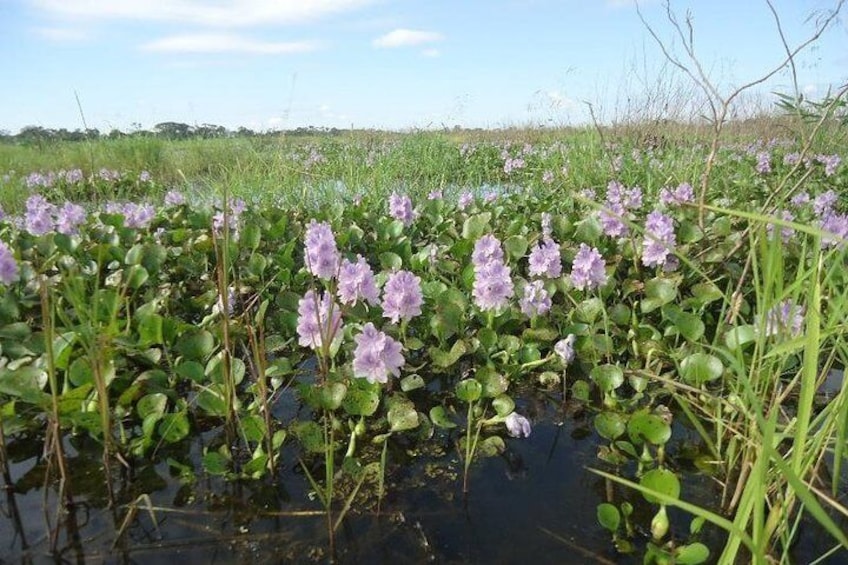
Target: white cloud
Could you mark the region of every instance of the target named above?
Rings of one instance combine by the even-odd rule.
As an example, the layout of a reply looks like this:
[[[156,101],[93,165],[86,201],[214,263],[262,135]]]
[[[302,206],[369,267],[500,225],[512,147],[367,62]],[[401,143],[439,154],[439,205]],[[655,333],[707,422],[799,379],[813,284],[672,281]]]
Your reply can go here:
[[[79,29],[55,27],[39,27],[32,30],[35,34],[46,40],[57,42],[78,42],[88,39],[88,34],[84,31]]]
[[[288,42],[271,42],[257,41],[237,35],[225,34],[195,34],[165,37],[140,46],[142,50],[156,52],[207,53],[235,53],[267,55],[301,53],[317,50],[321,47],[321,43],[310,41]]]
[[[432,58],[439,57],[441,54],[439,50],[435,48],[428,48],[421,51],[421,55],[425,57]]]
[[[336,13],[349,12],[373,3],[378,0],[220,0],[213,2],[206,0],[28,0],[36,7],[54,16],[88,19],[123,19],[179,22],[218,27],[233,27],[269,24],[291,24],[317,20]]]
[[[437,32],[399,28],[392,31],[376,39],[372,42],[375,47],[382,48],[392,48],[413,46],[441,41],[445,38],[442,34]]]

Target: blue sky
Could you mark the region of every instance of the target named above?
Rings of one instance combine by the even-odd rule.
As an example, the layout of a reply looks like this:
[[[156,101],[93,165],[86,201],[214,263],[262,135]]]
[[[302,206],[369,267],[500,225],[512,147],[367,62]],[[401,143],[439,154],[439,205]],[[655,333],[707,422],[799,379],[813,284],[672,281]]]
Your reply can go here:
[[[0,50],[4,79],[0,94],[0,129],[14,132],[27,125],[74,129],[83,127],[74,93],[78,94],[88,125],[102,130],[148,128],[159,122],[214,123],[233,128],[242,125],[261,130],[303,126],[388,128],[493,127],[587,122],[587,100],[608,120],[622,111],[628,96],[635,100],[661,69],[662,55],[641,25],[631,0],[0,0]],[[705,66],[724,88],[748,81],[780,61],[784,53],[765,0],[672,0],[672,8],[682,16],[689,8],[694,19],[696,47]],[[798,59],[799,85],[813,98],[848,80],[848,25],[839,21],[817,44]],[[834,7],[836,0],[773,0],[791,45],[808,38],[815,22],[805,20],[815,11]],[[673,37],[660,0],[640,0],[643,13],[665,40]],[[781,72],[763,91],[791,89],[790,75]]]

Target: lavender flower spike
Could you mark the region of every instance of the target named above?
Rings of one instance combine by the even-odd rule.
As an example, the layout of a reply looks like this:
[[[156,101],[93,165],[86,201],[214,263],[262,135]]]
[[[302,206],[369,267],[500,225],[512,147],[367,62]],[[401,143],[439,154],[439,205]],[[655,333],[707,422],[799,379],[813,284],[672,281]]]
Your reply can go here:
[[[579,290],[591,290],[599,287],[606,283],[607,277],[605,270],[605,263],[599,251],[595,247],[590,247],[581,242],[580,248],[573,262],[572,267],[571,279],[573,286]]]
[[[529,317],[546,314],[551,309],[552,301],[541,280],[536,280],[527,284],[524,288],[524,295],[519,304],[522,313]]]
[[[390,275],[384,287],[383,296],[383,316],[390,319],[393,324],[401,320],[407,321],[422,313],[423,297],[420,283],[421,279],[410,272],[401,270]]]
[[[339,273],[338,295],[342,304],[354,304],[359,300],[366,301],[372,305],[380,304],[379,293],[372,269],[362,256],[357,255],[357,262],[353,263],[346,259],[343,260]]]
[[[0,284],[8,285],[18,280],[19,276],[19,267],[12,253],[12,252],[4,242],[0,242]]]
[[[369,322],[363,328],[362,332],[353,339],[357,344],[354,354],[353,368],[355,377],[364,378],[370,383],[387,383],[389,373],[396,377],[400,376],[400,368],[404,365],[405,360],[401,352],[402,348],[400,344],[384,333],[377,330],[373,324]]]
[[[508,433],[513,437],[519,438],[524,437],[529,437],[531,433],[531,425],[529,421],[525,416],[521,415],[516,412],[513,412],[506,417],[505,422]]]
[[[340,262],[340,255],[336,245],[335,238],[329,224],[322,222],[321,224],[312,219],[306,231],[305,242],[305,261],[308,271],[320,279],[329,280],[336,276]]]
[[[325,292],[321,298],[312,290],[308,290],[298,304],[298,320],[296,329],[299,336],[298,343],[304,347],[309,347],[315,350],[322,348],[326,339],[331,343],[340,333],[342,326],[341,313],[340,309],[333,300],[331,295]]]

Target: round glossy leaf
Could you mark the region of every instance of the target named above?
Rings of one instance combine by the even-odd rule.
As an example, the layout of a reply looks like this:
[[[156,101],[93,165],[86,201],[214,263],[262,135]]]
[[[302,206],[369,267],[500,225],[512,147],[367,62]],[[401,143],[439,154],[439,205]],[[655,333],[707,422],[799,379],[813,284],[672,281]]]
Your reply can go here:
[[[496,436],[490,436],[478,443],[477,448],[477,453],[482,457],[490,457],[499,455],[505,451],[506,447],[504,440],[500,436],[494,435]]]
[[[321,406],[327,410],[334,410],[340,407],[347,391],[347,387],[343,383],[337,382],[330,382],[323,385],[320,392],[320,398]]]
[[[754,327],[750,325],[744,325],[730,329],[725,335],[725,344],[729,349],[734,350],[741,348],[748,344],[753,343],[756,339],[756,335]]]
[[[136,405],[136,409],[140,418],[144,419],[151,415],[160,416],[164,413],[167,405],[167,396],[162,393],[152,393],[140,398]]]
[[[709,549],[704,544],[696,542],[679,548],[675,556],[675,563],[679,565],[697,565],[705,562],[709,559],[710,553]]]
[[[670,425],[660,417],[654,414],[644,411],[633,413],[628,423],[627,430],[632,442],[639,443],[646,441],[654,445],[663,445],[670,439],[672,431]]]
[[[77,387],[93,382],[93,371],[88,357],[79,357],[70,364],[68,375],[72,384]]]
[[[483,388],[480,382],[474,379],[465,379],[456,384],[456,394],[459,399],[467,403],[475,401],[481,397]]]
[[[662,468],[656,468],[648,471],[643,475],[640,481],[640,485],[647,488],[675,499],[679,498],[680,490],[680,483],[678,478],[672,471]],[[644,498],[649,502],[654,503],[661,503],[655,496],[643,493]]]
[[[483,213],[474,215],[467,218],[463,224],[462,233],[462,237],[465,239],[475,241],[481,237],[488,228],[488,225],[491,218],[491,212],[485,212]]]
[[[419,424],[419,420],[418,413],[412,403],[406,402],[397,402],[390,407],[387,416],[391,432],[398,432],[416,428]]]
[[[167,442],[172,443],[178,442],[188,436],[190,429],[189,421],[185,412],[178,412],[164,415],[159,423],[158,428],[159,435]]]
[[[430,419],[435,426],[446,429],[457,428],[457,424],[452,421],[448,415],[445,407],[441,405],[437,405],[430,409],[429,415]]]
[[[515,260],[523,258],[527,251],[528,247],[528,243],[527,239],[519,235],[514,235],[504,240],[504,247],[508,256]]]
[[[188,361],[184,360],[176,364],[175,371],[180,377],[200,383],[205,379],[205,373],[203,365],[195,361]]]
[[[488,367],[481,367],[477,372],[474,379],[482,385],[482,396],[488,398],[494,398],[504,393],[508,389],[509,383],[507,378],[492,368]]]
[[[590,392],[590,386],[586,381],[582,380],[578,380],[574,382],[571,388],[572,396],[573,394],[574,399],[585,402],[589,400]]]
[[[142,265],[133,265],[128,268],[126,278],[127,284],[129,288],[136,289],[140,288],[149,278],[149,273]]]
[[[595,322],[603,311],[604,305],[602,301],[598,298],[590,298],[578,304],[573,312],[574,321],[583,322],[590,325]]]
[[[699,386],[707,382],[720,378],[724,370],[722,361],[718,357],[708,354],[699,352],[688,355],[681,363],[681,376],[686,383],[696,386]]]
[[[176,344],[176,350],[184,357],[188,359],[199,360],[203,360],[212,353],[214,346],[214,338],[210,332],[203,330],[202,331],[186,334],[180,337]]]
[[[403,263],[402,259],[398,254],[391,252],[384,252],[379,255],[379,259],[381,266],[383,270],[391,271],[400,269]]]
[[[599,435],[608,440],[613,440],[621,436],[626,430],[626,425],[624,417],[620,414],[607,411],[597,415],[594,420],[594,426]]]
[[[425,385],[424,379],[420,375],[416,374],[411,374],[401,379],[401,389],[403,392],[407,392],[418,389],[423,388]]]
[[[347,413],[354,416],[371,416],[376,411],[379,404],[379,396],[375,391],[352,388],[346,394],[342,402],[342,406]]]
[[[613,533],[617,532],[621,519],[620,511],[613,504],[607,503],[600,503],[597,508],[597,518],[601,526]]]
[[[492,401],[493,407],[498,416],[505,417],[514,411],[515,407],[515,404],[513,400],[509,395],[501,394]]]
[[[609,364],[605,364],[594,367],[590,373],[590,377],[604,393],[608,393],[620,387],[624,382],[624,373],[620,366]]]
[[[645,286],[645,297],[641,302],[641,309],[643,313],[647,313],[673,301],[677,295],[677,285],[671,280],[663,278],[654,278],[647,282]]]

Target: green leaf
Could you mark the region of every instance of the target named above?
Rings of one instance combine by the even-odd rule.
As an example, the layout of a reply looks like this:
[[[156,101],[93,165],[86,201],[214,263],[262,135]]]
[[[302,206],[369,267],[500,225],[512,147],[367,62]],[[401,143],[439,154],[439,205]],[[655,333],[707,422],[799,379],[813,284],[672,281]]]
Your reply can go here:
[[[712,355],[699,352],[688,355],[681,363],[681,377],[685,382],[694,386],[700,386],[707,382],[720,378],[724,371],[724,367],[721,359]]]
[[[490,328],[484,327],[478,331],[477,336],[481,344],[486,351],[490,350],[497,344],[498,340],[498,336],[496,332]]]
[[[484,366],[479,368],[474,378],[482,385],[482,396],[488,398],[494,398],[504,393],[508,389],[509,381],[505,376],[491,367]]]
[[[68,372],[68,377],[70,381],[74,386],[78,387],[86,384],[93,383],[93,371],[88,356],[75,359],[70,365]]]
[[[705,562],[709,559],[710,553],[709,549],[704,544],[697,542],[679,548],[674,559],[674,563],[680,565],[697,565]]]
[[[457,427],[457,424],[450,419],[444,406],[442,405],[436,405],[429,411],[429,416],[432,423],[438,427],[445,429],[449,429]]]
[[[600,503],[597,508],[597,518],[601,526],[613,533],[616,533],[620,525],[621,517],[620,513],[617,507],[609,503]]]
[[[473,215],[467,218],[463,224],[462,233],[462,237],[467,240],[475,241],[481,237],[487,229],[491,216],[491,212],[484,212],[479,214]]]
[[[162,418],[158,426],[159,435],[166,441],[170,443],[178,442],[188,436],[190,429],[189,421],[185,412],[181,411],[175,413],[165,414]]]
[[[705,326],[700,317],[694,314],[682,311],[677,305],[669,304],[663,310],[663,314],[674,326],[681,335],[690,342],[697,342],[704,334],[705,330]]]
[[[575,321],[592,325],[598,318],[603,311],[604,305],[602,301],[598,298],[591,298],[586,300],[585,300],[576,306],[573,312],[573,316]]]
[[[660,417],[645,410],[642,410],[631,415],[627,428],[630,439],[636,443],[641,443],[646,440],[654,445],[664,445],[670,438],[672,433],[671,426],[664,420]]]
[[[337,382],[329,382],[320,387],[320,394],[321,404],[324,409],[329,410],[335,410],[341,406],[347,391],[347,387],[343,383]]]
[[[353,416],[370,416],[375,413],[378,407],[380,398],[377,393],[372,390],[367,390],[356,388],[350,388],[342,401],[342,408],[349,414]]]
[[[491,457],[499,455],[505,451],[506,447],[505,443],[502,437],[495,435],[486,438],[477,444],[477,453],[482,457]]]
[[[191,380],[195,382],[200,383],[205,380],[205,373],[203,365],[195,361],[190,361],[182,360],[175,367],[176,374],[183,378]]]
[[[440,349],[432,347],[428,350],[431,358],[435,366],[441,368],[446,368],[456,363],[466,352],[466,347],[464,341],[458,340],[454,342],[454,343],[450,351],[446,352]]]
[[[725,335],[724,339],[727,347],[732,350],[736,350],[756,341],[756,332],[754,327],[750,325],[743,325],[730,329]]]
[[[136,409],[140,418],[144,419],[151,415],[161,417],[164,413],[167,406],[167,396],[162,393],[151,393],[140,398],[136,405]]]
[[[416,428],[419,424],[419,417],[414,405],[409,402],[395,402],[389,409],[387,416],[391,432],[397,432],[404,431]]]
[[[468,403],[478,400],[482,394],[482,386],[480,382],[474,379],[470,378],[459,381],[456,386],[456,396],[462,401]]]
[[[143,266],[139,265],[132,265],[127,269],[126,276],[126,282],[129,288],[137,289],[146,283],[149,278],[149,274]]]
[[[202,464],[207,473],[211,475],[224,475],[228,473],[230,460],[220,453],[216,452],[207,452],[202,458]]]
[[[175,348],[179,354],[188,359],[202,361],[212,353],[215,345],[214,338],[210,332],[202,330],[202,331],[185,334],[178,339]]]
[[[640,485],[646,488],[675,499],[679,498],[680,492],[680,483],[678,478],[672,471],[662,468],[656,468],[648,471],[643,475],[640,481]],[[659,499],[652,495],[643,492],[644,498],[651,503],[660,503]]]
[[[379,258],[380,264],[382,269],[389,271],[401,269],[403,263],[402,259],[398,254],[391,252],[384,252],[379,254]]]
[[[614,440],[624,434],[626,427],[625,419],[621,414],[607,411],[597,415],[594,420],[594,426],[599,435],[608,440]]]
[[[493,399],[492,405],[497,415],[501,417],[506,417],[514,411],[515,407],[515,403],[509,395],[502,394]]]
[[[677,296],[677,286],[672,280],[658,277],[648,281],[645,286],[645,297],[641,302],[640,306],[643,313],[648,313],[657,309],[673,301]]]
[[[292,426],[292,432],[307,452],[314,453],[321,453],[325,452],[324,433],[320,425],[312,421],[297,421]]]
[[[163,330],[163,317],[155,313],[151,313],[143,316],[137,317],[139,337],[139,344],[143,346],[160,345],[164,343]]]
[[[423,388],[425,385],[424,379],[420,375],[416,374],[411,374],[401,379],[401,389],[403,392],[407,392],[418,389]]]
[[[523,258],[527,251],[529,245],[527,240],[525,237],[518,235],[513,235],[513,236],[506,238],[503,243],[508,256],[515,260]]]
[[[620,366],[609,364],[605,364],[594,367],[590,373],[590,377],[604,393],[608,393],[620,387],[624,382],[624,376],[623,371]]]
[[[196,398],[199,407],[211,415],[221,417],[225,416],[227,412],[227,407],[223,395],[216,390],[210,388],[206,388],[199,392]]]

